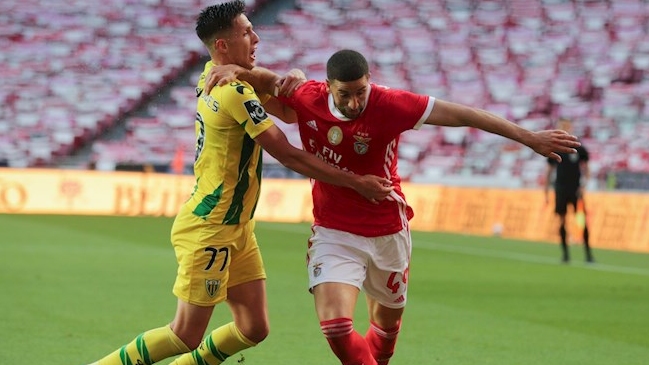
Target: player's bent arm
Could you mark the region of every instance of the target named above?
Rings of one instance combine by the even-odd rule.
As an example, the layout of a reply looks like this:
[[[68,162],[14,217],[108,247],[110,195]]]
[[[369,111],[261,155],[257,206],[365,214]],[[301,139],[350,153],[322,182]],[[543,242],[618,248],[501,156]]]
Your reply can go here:
[[[390,179],[384,178],[372,175],[358,175],[343,171],[328,164],[317,157],[290,144],[284,133],[277,126],[273,125],[254,139],[257,143],[286,167],[308,177],[330,184],[354,189],[363,196],[372,201],[383,200],[393,190]]]
[[[292,69],[286,75],[281,76],[268,69],[260,67],[256,67],[252,70],[246,69],[234,64],[215,66],[211,68],[206,77],[205,90],[208,94],[215,85],[222,86],[230,82],[240,80],[245,81],[251,84],[258,94],[279,95],[289,96],[302,84],[306,81],[306,76],[302,70],[296,69]]]
[[[275,88],[277,83],[281,78],[281,76],[266,68],[256,66],[251,71],[241,67],[241,69],[238,77],[242,80],[249,82],[258,92],[271,95],[275,95]]]
[[[531,148],[536,152],[544,156],[560,161],[561,157],[556,152],[573,153],[577,152],[574,148],[580,146],[577,137],[560,130],[549,130],[537,132],[530,131],[512,122],[484,110],[442,100],[436,98],[434,106],[424,123],[433,125],[457,127],[467,126],[476,128],[514,140]]]
[[[297,113],[290,107],[282,103],[272,96],[264,105],[264,109],[269,113],[279,118],[286,123],[297,123]]]
[[[251,70],[243,68],[239,68],[235,70],[238,78],[249,83],[259,92],[275,96],[284,95],[289,96],[301,85],[306,81],[306,75],[301,69],[292,69],[283,76],[265,68],[257,66]]]
[[[274,95],[277,82],[281,79],[280,75],[275,73],[268,69],[260,67],[255,67],[251,71],[235,64],[228,64],[226,65],[215,65],[210,69],[206,78],[205,89],[208,93],[216,85],[222,86],[230,82],[237,80],[245,81],[251,84],[257,93],[264,94]]]

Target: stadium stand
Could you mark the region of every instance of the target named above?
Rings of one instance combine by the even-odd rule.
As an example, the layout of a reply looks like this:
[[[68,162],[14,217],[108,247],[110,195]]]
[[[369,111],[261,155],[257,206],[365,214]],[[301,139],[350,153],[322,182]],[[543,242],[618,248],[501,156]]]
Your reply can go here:
[[[483,108],[533,129],[549,128],[559,115],[574,118],[576,131],[591,152],[594,184],[603,187],[607,173],[621,170],[633,173],[649,173],[649,84],[649,34],[649,1],[539,0],[298,0],[296,8],[279,12],[275,24],[255,27],[263,40],[259,48],[259,64],[283,73],[294,66],[304,69],[311,78],[324,79],[324,61],[336,50],[345,46],[364,52],[372,62],[372,78],[376,82]],[[92,164],[102,170],[130,164],[150,164],[164,171],[175,158],[190,166],[193,158],[194,89],[204,51],[192,31],[193,16],[201,6],[198,1],[120,1],[125,6],[106,6],[79,1],[76,6],[44,6],[42,0],[2,2],[2,55],[4,87],[0,93],[4,106],[0,115],[0,159],[12,166],[50,165],[83,146],[91,145]],[[545,159],[498,136],[470,129],[426,128],[404,134],[400,144],[402,177],[410,181],[526,187],[537,187],[542,178]],[[122,119],[125,129],[119,140],[97,138]],[[162,88],[169,94],[162,104],[149,102]],[[299,145],[297,131],[280,123],[293,143]],[[267,164],[277,163],[267,155]]]
[[[0,39],[3,86],[0,95],[3,106],[0,110],[0,163],[13,167],[49,166],[95,140],[140,106],[146,104],[152,97],[189,67],[195,65],[203,51],[203,46],[192,31],[197,11],[209,2],[202,1],[168,0],[65,1],[53,2],[41,0],[5,0],[0,5]],[[122,143],[118,158],[132,159],[136,147]],[[248,5],[253,8],[262,2],[251,1]]]

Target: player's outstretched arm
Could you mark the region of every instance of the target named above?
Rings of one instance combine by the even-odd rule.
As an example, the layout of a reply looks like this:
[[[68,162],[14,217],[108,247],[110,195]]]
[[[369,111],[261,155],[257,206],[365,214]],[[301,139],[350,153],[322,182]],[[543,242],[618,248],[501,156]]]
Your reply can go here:
[[[525,129],[512,122],[486,111],[442,100],[436,99],[435,104],[424,124],[458,127],[467,126],[477,128],[492,133],[500,135],[526,145],[542,156],[548,157],[561,162],[561,157],[556,153],[576,153],[575,148],[581,146],[576,137],[562,130],[545,130],[536,132]]]
[[[343,171],[326,163],[314,155],[297,148],[290,144],[285,135],[277,126],[274,125],[267,130],[256,137],[255,141],[286,167],[308,177],[327,183],[353,189],[367,199],[375,203],[386,198],[393,189],[389,179],[372,175],[358,175]]]

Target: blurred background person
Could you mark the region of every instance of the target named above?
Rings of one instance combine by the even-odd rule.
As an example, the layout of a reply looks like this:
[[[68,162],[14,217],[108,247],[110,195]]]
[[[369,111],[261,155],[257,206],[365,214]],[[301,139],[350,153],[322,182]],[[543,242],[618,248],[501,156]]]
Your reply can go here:
[[[586,216],[586,207],[584,199],[584,192],[585,186],[590,176],[589,165],[588,167],[589,155],[587,149],[582,145],[576,148],[577,153],[559,153],[561,161],[548,158],[546,182],[545,189],[546,203],[549,203],[550,184],[553,180],[555,206],[554,210],[560,219],[559,231],[562,253],[562,262],[567,263],[571,260],[568,247],[568,234],[566,226],[567,205],[571,205],[579,228],[583,227],[583,239],[586,262],[592,263],[594,260],[589,243],[589,234]],[[566,118],[560,118],[556,127],[572,134],[572,121]]]

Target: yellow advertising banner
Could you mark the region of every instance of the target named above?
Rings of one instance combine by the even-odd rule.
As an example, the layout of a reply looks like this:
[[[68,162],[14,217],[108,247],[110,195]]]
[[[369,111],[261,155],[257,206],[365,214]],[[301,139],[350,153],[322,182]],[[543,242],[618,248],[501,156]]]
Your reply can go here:
[[[454,232],[478,235],[497,235],[510,238],[550,242],[559,242],[559,219],[554,213],[554,199],[552,195],[547,203],[543,190],[476,188],[404,184],[403,189],[415,213],[410,225],[413,230]],[[634,192],[586,192],[584,202],[589,232],[592,247],[643,252],[649,252],[649,194]],[[567,214],[567,228],[570,242],[575,243],[582,243],[583,224],[573,214]]]
[[[193,176],[150,173],[36,169],[18,169],[0,168],[0,213],[29,214],[111,215],[138,216],[174,216],[194,188]],[[553,199],[546,203],[543,190],[476,188],[413,184],[403,183],[403,190],[415,213],[411,224],[412,230],[453,232],[487,236],[492,235],[529,240],[551,242],[558,242],[558,220],[553,211]],[[585,206],[592,245],[597,248],[649,252],[649,194],[616,192],[587,192]],[[261,221],[296,222],[310,222],[312,218],[312,204],[309,180],[292,180],[264,179],[255,217]],[[569,214],[568,229],[570,241],[580,243],[582,238],[581,221]]]
[[[193,178],[188,176],[123,172],[112,172],[34,169],[21,170],[15,169],[0,169],[0,212],[5,213],[96,215],[122,215],[135,216],[140,215],[163,216],[174,216],[180,205],[189,195],[193,186]]]

